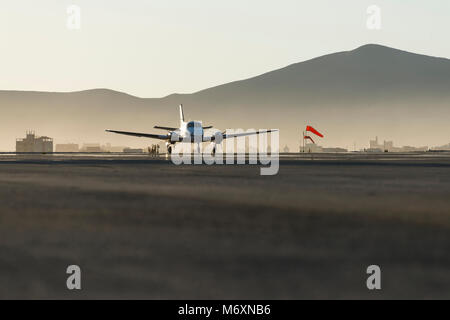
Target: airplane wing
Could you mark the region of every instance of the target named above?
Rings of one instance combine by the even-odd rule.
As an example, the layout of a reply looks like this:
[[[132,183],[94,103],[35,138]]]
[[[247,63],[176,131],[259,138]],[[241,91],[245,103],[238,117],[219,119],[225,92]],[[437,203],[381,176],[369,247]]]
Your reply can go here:
[[[223,133],[223,139],[232,138],[236,137],[247,136],[257,134],[263,134],[273,132],[279,131],[276,129],[273,130],[261,131],[250,132],[240,133],[226,134],[226,132]]]
[[[165,140],[169,140],[170,139],[170,135],[165,135],[151,134],[143,133],[129,132],[123,131],[109,130],[105,130],[105,131],[114,133],[119,134],[132,136],[150,138]]]
[[[222,139],[233,138],[237,137],[253,135],[257,134],[261,134],[279,131],[278,129],[272,129],[274,130],[260,131],[249,132],[237,133],[227,134],[225,130],[225,132],[222,132]],[[207,141],[213,141],[215,140],[215,136],[212,136],[204,139]]]
[[[164,130],[173,131],[177,130],[178,128],[169,127],[161,126],[154,126],[155,129],[160,129]]]

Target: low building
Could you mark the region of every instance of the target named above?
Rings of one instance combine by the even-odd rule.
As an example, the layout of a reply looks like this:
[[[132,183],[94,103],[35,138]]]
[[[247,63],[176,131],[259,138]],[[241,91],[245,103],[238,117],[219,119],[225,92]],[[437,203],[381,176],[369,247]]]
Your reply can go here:
[[[127,147],[123,146],[113,146],[109,143],[106,144],[101,147],[103,151],[103,152],[120,153]]]
[[[367,150],[380,150],[383,152],[396,152],[398,148],[394,147],[394,145],[393,141],[388,141],[384,140],[382,145],[380,142],[379,144],[378,137],[376,137],[375,140],[370,140],[369,143],[369,149]],[[377,152],[379,151],[374,151]]]
[[[74,152],[79,152],[79,146],[78,144],[74,144],[70,143],[68,144],[56,144],[55,148],[55,152],[69,152],[67,153]]]
[[[408,146],[404,146],[400,148],[400,152],[424,152],[428,151],[428,147],[427,146],[419,147]]]
[[[386,152],[394,152],[396,148],[395,149],[393,141],[384,141],[383,146],[383,150]]]
[[[30,131],[26,133],[26,138],[22,139],[16,139],[16,153],[53,153],[53,139],[45,136],[40,137],[35,135],[34,131]]]
[[[85,152],[92,153],[98,153],[102,152],[102,150],[100,146],[89,146],[85,148]]]
[[[91,152],[96,153],[101,152],[103,151],[99,143],[84,143],[80,151],[83,152]]]
[[[439,150],[446,151],[450,151],[450,143],[449,143],[445,145],[432,148],[432,150]]]
[[[323,152],[323,148],[322,147],[312,143],[308,143],[303,146],[305,147],[301,146],[299,151],[302,153],[304,152],[307,153],[318,153]]]
[[[376,137],[375,140],[370,140],[369,143],[369,149],[378,149],[383,150],[384,146],[384,145],[379,144],[378,139],[378,137]]]

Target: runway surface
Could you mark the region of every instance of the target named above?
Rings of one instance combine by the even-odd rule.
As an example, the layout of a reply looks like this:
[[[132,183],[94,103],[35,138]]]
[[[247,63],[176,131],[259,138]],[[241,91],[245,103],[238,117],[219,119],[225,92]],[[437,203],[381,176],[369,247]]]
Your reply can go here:
[[[174,165],[163,157],[155,159],[142,155],[0,155],[0,298],[111,298],[194,299],[229,298],[233,299],[380,298],[450,298],[450,153],[422,153],[418,154],[308,154],[281,157],[279,174],[272,176],[260,176],[260,165]],[[382,273],[382,290],[370,292],[366,287],[366,267],[373,264],[380,265]],[[66,267],[73,264],[80,265],[82,272],[82,291],[66,290]]]

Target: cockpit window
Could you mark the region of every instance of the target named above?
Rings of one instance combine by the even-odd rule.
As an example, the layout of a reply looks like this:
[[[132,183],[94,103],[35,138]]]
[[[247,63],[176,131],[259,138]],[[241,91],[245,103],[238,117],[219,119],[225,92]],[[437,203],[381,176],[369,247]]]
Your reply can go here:
[[[194,126],[194,122],[189,122],[187,126],[189,128],[193,128]]]

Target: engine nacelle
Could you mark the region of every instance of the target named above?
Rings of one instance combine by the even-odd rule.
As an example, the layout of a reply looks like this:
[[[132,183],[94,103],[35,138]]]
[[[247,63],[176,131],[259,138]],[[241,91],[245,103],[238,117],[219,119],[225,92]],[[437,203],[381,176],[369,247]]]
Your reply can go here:
[[[218,131],[214,134],[215,142],[217,144],[221,144],[223,140],[223,136],[222,132]]]

